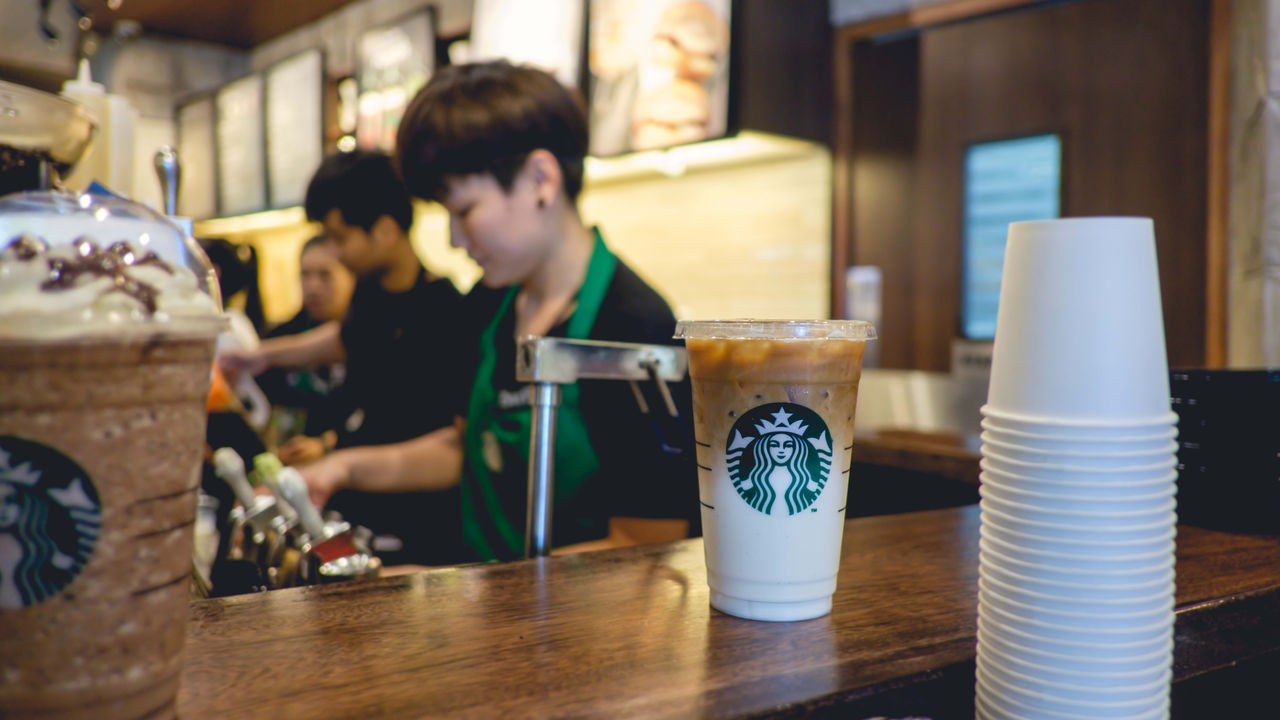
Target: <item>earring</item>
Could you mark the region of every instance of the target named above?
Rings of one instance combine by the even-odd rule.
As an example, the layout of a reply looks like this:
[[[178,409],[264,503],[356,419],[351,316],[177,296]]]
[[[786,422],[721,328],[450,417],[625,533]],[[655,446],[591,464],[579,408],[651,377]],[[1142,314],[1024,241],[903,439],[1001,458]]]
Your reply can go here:
[[[546,204],[545,200],[543,198],[539,198],[537,201],[537,206],[540,210],[541,209],[545,208]]]

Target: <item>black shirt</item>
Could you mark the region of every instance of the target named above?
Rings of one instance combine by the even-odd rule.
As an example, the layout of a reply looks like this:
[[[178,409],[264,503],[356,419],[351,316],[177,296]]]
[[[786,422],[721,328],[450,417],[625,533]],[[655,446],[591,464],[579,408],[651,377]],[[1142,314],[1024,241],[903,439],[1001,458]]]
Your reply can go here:
[[[341,362],[337,364],[294,368],[274,367],[257,376],[256,381],[274,408],[297,409],[305,414],[303,428],[291,428],[313,437],[332,429],[336,430],[351,412],[343,403],[342,386],[345,375],[345,367]],[[267,339],[305,333],[323,324],[311,317],[304,308],[288,321],[274,327],[263,336]],[[288,440],[287,435],[278,440]]]
[[[469,377],[473,342],[459,342],[459,337],[471,332],[461,316],[462,298],[449,279],[428,280],[425,270],[421,270],[415,284],[408,291],[393,293],[384,289],[377,278],[363,278],[357,283],[340,335],[346,353],[347,391],[359,415],[350,418],[339,440],[339,446],[387,444],[409,440],[451,423],[466,389],[460,389],[459,374]]]
[[[429,280],[423,269],[411,289],[397,293],[387,292],[375,278],[358,280],[341,332],[347,371],[344,394],[353,411],[339,430],[338,447],[387,444],[410,440],[452,423],[473,374],[475,334],[462,315],[462,297],[448,279]],[[461,532],[457,489],[440,492],[372,493],[341,491],[326,506],[340,512],[347,521],[370,528],[380,538],[375,541],[377,553],[386,564],[445,562],[455,556]],[[403,543],[401,551],[386,542]]]

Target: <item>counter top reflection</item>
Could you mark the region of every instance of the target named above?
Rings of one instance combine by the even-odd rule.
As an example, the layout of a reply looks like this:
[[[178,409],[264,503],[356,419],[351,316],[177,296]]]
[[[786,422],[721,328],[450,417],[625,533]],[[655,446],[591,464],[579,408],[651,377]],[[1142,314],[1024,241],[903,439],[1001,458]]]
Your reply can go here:
[[[184,720],[203,718],[557,717],[608,718],[921,715],[958,718],[971,710],[976,619],[978,508],[969,507],[849,520],[846,527],[839,585],[831,616],[798,623],[763,623],[736,619],[709,609],[701,540],[511,563],[443,569],[401,577],[193,602],[179,712]],[[1267,621],[1280,607],[1280,538],[1232,535],[1183,526],[1178,533],[1178,679],[1280,647],[1280,631]]]

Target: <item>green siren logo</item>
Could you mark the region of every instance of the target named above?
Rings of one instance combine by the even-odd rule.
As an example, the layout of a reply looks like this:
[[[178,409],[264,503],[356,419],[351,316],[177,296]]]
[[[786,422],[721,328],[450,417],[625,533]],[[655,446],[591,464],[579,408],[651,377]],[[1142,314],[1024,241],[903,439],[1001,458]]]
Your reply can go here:
[[[737,420],[731,432],[726,451],[728,473],[737,493],[752,507],[767,515],[781,515],[784,505],[776,502],[779,496],[784,499],[786,515],[794,515],[808,509],[821,494],[829,478],[832,465],[831,437],[827,427],[819,415],[806,407],[790,403],[769,403],[752,409]]]
[[[50,447],[17,437],[0,435],[0,611],[22,608],[36,604],[58,593],[72,581],[88,560],[96,544],[101,522],[100,503],[93,483],[76,463]]]

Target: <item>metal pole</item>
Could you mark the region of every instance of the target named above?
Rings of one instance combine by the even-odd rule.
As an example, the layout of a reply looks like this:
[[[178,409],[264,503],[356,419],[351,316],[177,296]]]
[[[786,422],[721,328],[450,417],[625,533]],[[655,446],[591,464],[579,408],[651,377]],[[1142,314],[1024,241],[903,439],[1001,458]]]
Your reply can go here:
[[[543,557],[549,554],[551,546],[551,532],[554,465],[554,443],[556,427],[556,409],[560,402],[560,386],[552,382],[536,382],[531,385],[532,422],[529,459],[529,479],[526,527],[525,557]]]

